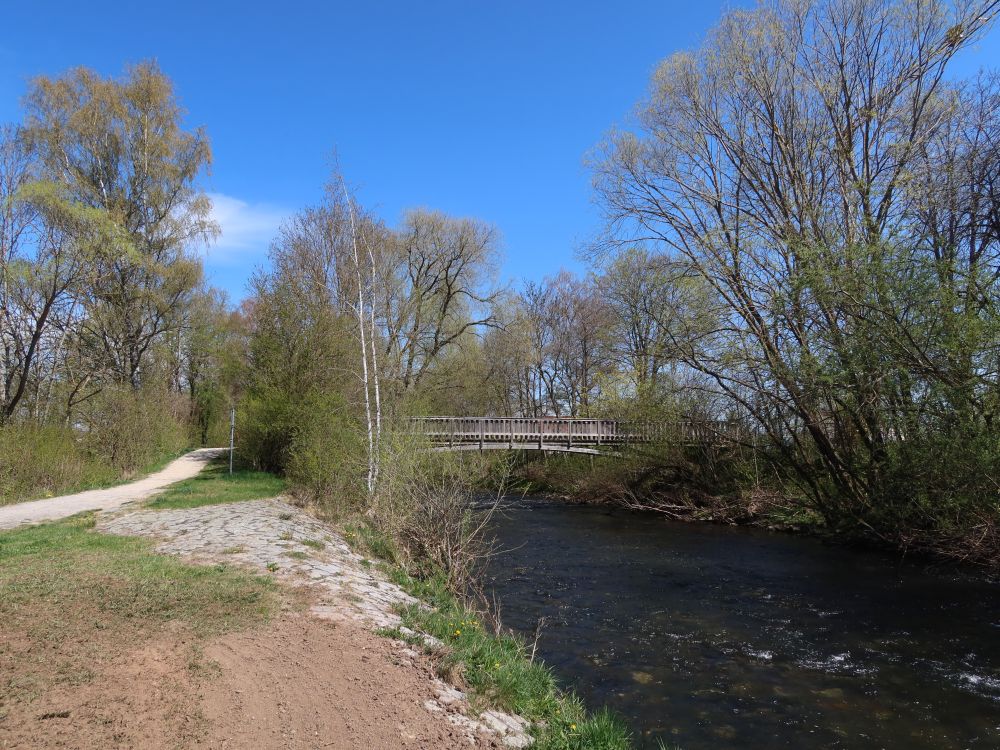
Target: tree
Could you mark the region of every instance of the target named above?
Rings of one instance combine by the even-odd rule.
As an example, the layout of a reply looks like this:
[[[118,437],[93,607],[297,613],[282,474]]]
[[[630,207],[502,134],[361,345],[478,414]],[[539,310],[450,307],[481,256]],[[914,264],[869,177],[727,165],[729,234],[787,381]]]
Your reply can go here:
[[[490,285],[495,274],[499,238],[496,228],[476,220],[451,218],[439,212],[418,210],[407,213],[395,239],[393,262],[383,263],[383,316],[385,324],[386,353],[396,365],[399,380],[405,390],[417,387],[427,371],[441,355],[461,342],[465,333],[494,325],[491,308],[499,293]]]
[[[612,134],[595,172],[615,241],[647,241],[703,278],[724,312],[713,333],[685,353],[686,363],[710,376],[722,392],[768,436],[797,481],[832,522],[863,523],[889,534],[903,517],[909,527],[934,525],[947,515],[934,505],[959,495],[975,505],[984,490],[956,484],[941,471],[931,482],[913,451],[918,441],[933,458],[942,434],[957,442],[988,433],[993,419],[975,404],[996,388],[995,345],[995,322],[996,242],[988,207],[995,197],[988,145],[998,123],[995,88],[975,93],[946,82],[945,71],[954,54],[980,36],[996,12],[996,2],[911,2],[907,0],[824,0],[806,3],[781,1],[727,14],[700,50],[673,55],[660,66],[640,115],[641,132]],[[978,472],[992,472],[994,457],[982,456]],[[947,413],[968,415],[958,423],[937,418]]]
[[[157,339],[180,324],[178,312],[189,300],[200,279],[200,265],[191,251],[192,245],[212,237],[218,229],[209,219],[210,201],[196,186],[196,180],[210,162],[209,142],[202,131],[187,132],[180,126],[183,114],[168,78],[151,62],[130,68],[122,81],[104,79],[82,67],[57,78],[35,78],[26,98],[27,118],[23,136],[37,154],[46,178],[62,187],[66,203],[104,212],[108,221],[121,230],[122,247],[100,256],[82,302],[88,311],[82,331],[102,352],[111,371],[121,380],[139,388],[144,361]]]

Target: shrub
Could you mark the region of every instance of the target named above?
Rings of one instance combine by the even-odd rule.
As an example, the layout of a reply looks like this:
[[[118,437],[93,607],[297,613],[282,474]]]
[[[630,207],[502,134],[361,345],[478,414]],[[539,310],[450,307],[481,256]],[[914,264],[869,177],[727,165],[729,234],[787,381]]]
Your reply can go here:
[[[177,394],[152,388],[135,391],[127,387],[107,389],[92,399],[74,425],[39,425],[32,423],[9,424],[0,428],[0,505],[106,485],[151,469],[181,452],[189,445],[186,398]]]
[[[96,486],[114,481],[118,473],[110,465],[91,454],[73,429],[62,426],[40,426],[32,424],[12,425],[0,427],[0,505],[57,494],[70,489]]]
[[[485,509],[472,513],[477,491],[488,485],[494,487],[491,506],[495,508],[506,484],[507,463],[497,457],[473,452],[443,453],[427,451],[421,443],[404,434],[397,433],[389,440],[381,460],[381,470],[376,492],[366,514],[382,534],[393,540],[410,568],[422,576],[442,572],[453,591],[464,592],[469,586],[476,563],[488,553],[482,533],[492,511]]]
[[[92,452],[106,461],[126,477],[180,453],[190,444],[186,420],[188,405],[185,397],[159,388],[150,387],[137,391],[125,386],[107,388],[97,396],[83,417],[87,445]]]

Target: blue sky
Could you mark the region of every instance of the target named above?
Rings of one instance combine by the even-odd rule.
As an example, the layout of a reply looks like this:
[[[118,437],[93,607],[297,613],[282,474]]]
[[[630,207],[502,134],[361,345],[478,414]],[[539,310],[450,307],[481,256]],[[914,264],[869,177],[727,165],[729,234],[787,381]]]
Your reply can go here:
[[[239,300],[252,268],[266,262],[266,247],[281,218],[319,199],[335,148],[348,179],[359,188],[360,199],[393,224],[407,207],[423,206],[494,222],[504,235],[504,279],[535,278],[581,267],[573,255],[600,223],[583,157],[613,124],[626,122],[657,62],[675,50],[695,47],[728,3],[637,0],[556,2],[301,2],[267,3],[176,0],[166,3],[43,0],[10,4],[0,20],[0,122],[20,118],[20,101],[29,78],[83,64],[107,75],[119,75],[126,64],[153,57],[173,80],[191,125],[205,126],[212,142],[215,163],[203,186],[213,195],[224,235],[205,258],[209,278]],[[995,31],[987,41],[965,55],[962,67],[997,65],[1000,49]]]

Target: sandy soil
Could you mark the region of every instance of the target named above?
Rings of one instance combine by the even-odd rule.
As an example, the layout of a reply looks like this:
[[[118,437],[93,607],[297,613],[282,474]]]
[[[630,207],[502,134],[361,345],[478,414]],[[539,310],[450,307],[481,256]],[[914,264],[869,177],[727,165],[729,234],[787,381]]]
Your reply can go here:
[[[0,748],[138,748],[157,750],[184,748],[342,749],[379,748],[469,748],[469,737],[442,714],[431,714],[423,704],[433,698],[431,666],[425,656],[403,657],[393,643],[353,624],[337,624],[302,615],[287,614],[271,624],[203,642],[180,631],[96,665],[92,679],[65,683],[33,700],[0,707]],[[483,736],[476,746],[498,747]],[[23,676],[5,674],[2,679],[15,681]]]
[[[163,469],[137,481],[104,489],[99,489],[10,505],[0,507],[0,529],[9,529],[24,524],[38,523],[66,517],[89,510],[112,510],[130,502],[146,498],[170,484],[195,476],[214,458],[225,449],[204,448],[192,451],[171,462]]]

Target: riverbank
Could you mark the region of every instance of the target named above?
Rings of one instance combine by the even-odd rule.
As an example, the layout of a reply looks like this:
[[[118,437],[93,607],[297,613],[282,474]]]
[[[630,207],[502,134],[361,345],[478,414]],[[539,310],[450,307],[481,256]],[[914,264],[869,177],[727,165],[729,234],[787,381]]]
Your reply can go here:
[[[590,712],[576,694],[559,683],[551,669],[536,657],[534,645],[503,624],[494,608],[469,603],[481,600],[471,592],[463,598],[455,594],[443,573],[415,577],[401,564],[393,542],[361,519],[343,526],[343,537],[359,554],[372,556],[372,565],[412,598],[393,607],[397,622],[379,629],[386,637],[409,644],[434,660],[438,677],[454,688],[456,697],[467,697],[482,722],[502,732],[511,722],[524,733],[504,738],[507,745],[525,747],[529,741],[534,750],[632,750],[631,734],[623,722],[605,709]]]
[[[172,737],[207,746],[312,747],[312,737],[337,735],[330,747],[524,747],[531,743],[543,750],[590,748],[622,750],[630,746],[622,726],[605,713],[589,717],[580,702],[562,691],[546,668],[532,658],[523,642],[511,636],[495,637],[436,580],[420,581],[351,549],[338,529],[281,500],[262,497],[281,485],[275,478],[255,472],[227,473],[216,466],[175,485],[143,504],[0,533],[0,595],[12,626],[2,635],[5,674],[17,675],[0,696],[0,747],[79,745],[168,747]],[[58,635],[32,625],[56,620],[51,609],[67,602],[65,592],[72,591],[76,617],[61,622]],[[49,674],[33,655],[51,648],[58,653],[56,674]],[[252,616],[240,617],[226,607],[243,601],[260,602]],[[110,606],[115,617],[92,624],[89,613]],[[56,569],[68,569],[56,590],[50,581]],[[230,580],[250,588],[232,594]]]
[[[904,558],[924,561],[928,565],[957,567],[983,571],[992,576],[1000,576],[1000,494],[994,501],[995,509],[983,513],[949,537],[939,529],[901,528],[881,532],[859,521],[832,526],[805,499],[770,488],[757,481],[742,480],[730,467],[711,466],[709,470],[689,463],[683,470],[609,458],[595,460],[576,456],[554,456],[539,460],[526,460],[520,464],[511,487],[511,493],[544,496],[555,501],[655,512],[670,520],[748,527],[808,536],[845,547],[886,552]]]
[[[504,733],[466,718],[467,701],[458,699],[437,679],[433,660],[402,642],[380,638],[371,628],[398,622],[392,606],[414,600],[367,567],[328,526],[280,500],[250,500],[268,484],[255,475],[213,473],[176,484],[145,507],[130,506],[112,514],[89,514],[0,533],[0,665],[5,678],[0,687],[0,747],[233,747],[295,748],[332,747],[500,747]]]

